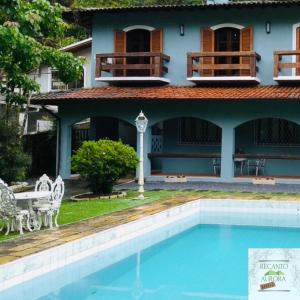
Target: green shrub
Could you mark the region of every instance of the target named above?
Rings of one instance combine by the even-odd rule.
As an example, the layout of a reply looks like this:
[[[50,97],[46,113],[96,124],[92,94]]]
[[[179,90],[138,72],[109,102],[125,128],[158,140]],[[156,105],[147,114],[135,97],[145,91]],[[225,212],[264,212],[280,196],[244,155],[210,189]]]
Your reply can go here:
[[[104,139],[105,140],[93,141],[85,141],[72,157],[72,167],[73,171],[78,172],[88,182],[93,193],[97,194],[102,193],[111,193],[115,181],[125,176],[134,171],[138,163],[138,158],[135,150],[131,147],[122,143],[121,141],[115,141]]]
[[[18,122],[10,120],[8,121],[3,118],[0,122],[0,178],[6,182],[9,183],[16,181],[21,181],[26,178],[26,174],[29,168],[31,163],[31,159],[29,155],[24,152],[23,145],[23,141],[20,135],[20,127]]]

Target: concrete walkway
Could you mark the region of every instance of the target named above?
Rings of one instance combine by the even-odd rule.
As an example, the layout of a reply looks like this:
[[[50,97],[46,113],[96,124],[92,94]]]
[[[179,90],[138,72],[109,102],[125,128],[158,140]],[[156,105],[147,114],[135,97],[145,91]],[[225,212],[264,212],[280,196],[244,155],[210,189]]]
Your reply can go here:
[[[251,183],[227,183],[205,182],[199,182],[177,183],[153,182],[145,182],[145,190],[184,190],[207,191],[211,191],[234,192],[253,192],[260,193],[258,192],[266,193],[264,192],[283,193],[292,193],[296,194],[300,193],[300,184],[287,184],[265,185],[255,185]],[[116,186],[115,189],[122,190],[137,190],[138,186],[134,181],[133,183],[124,184]]]

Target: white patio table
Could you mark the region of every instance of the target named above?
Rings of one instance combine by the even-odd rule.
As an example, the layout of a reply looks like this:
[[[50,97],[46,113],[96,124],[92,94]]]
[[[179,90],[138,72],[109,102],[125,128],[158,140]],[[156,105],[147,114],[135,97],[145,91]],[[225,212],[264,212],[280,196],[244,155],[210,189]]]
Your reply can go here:
[[[239,163],[240,165],[240,173],[242,177],[243,174],[243,170],[245,162],[246,164],[247,159],[245,158],[239,157],[235,157],[234,159],[234,163]]]
[[[33,200],[36,200],[50,197],[51,195],[51,191],[34,191],[32,192],[28,192],[16,193],[15,195],[15,199],[18,201],[27,201],[30,214],[31,218],[31,224],[33,225],[34,229],[38,229],[39,227],[39,222],[36,214],[34,210],[33,209]]]

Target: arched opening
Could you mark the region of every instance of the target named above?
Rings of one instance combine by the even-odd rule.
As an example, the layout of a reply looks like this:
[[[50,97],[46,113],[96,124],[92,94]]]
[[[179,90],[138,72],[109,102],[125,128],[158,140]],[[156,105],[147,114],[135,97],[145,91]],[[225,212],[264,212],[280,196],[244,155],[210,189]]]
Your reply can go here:
[[[151,160],[151,169],[152,175],[172,175],[195,176],[220,176],[221,161],[220,160],[222,131],[220,127],[207,120],[191,117],[179,117],[181,118],[168,119],[153,125],[151,129],[152,135],[152,144],[150,156]]]
[[[285,119],[275,118],[263,118],[246,122],[238,126],[235,130],[235,176],[249,176],[296,177],[300,177],[300,157],[299,153],[300,147],[300,125]]]
[[[128,144],[136,149],[136,131],[135,126],[127,122],[117,118],[109,117],[95,116],[97,117],[91,117],[75,123],[72,127],[72,154],[80,147],[84,141],[91,140],[97,140],[106,138],[117,141],[118,140],[122,140],[123,143]]]
[[[135,29],[128,31],[126,35],[126,52],[130,53],[135,52],[139,52],[141,53],[146,52],[150,52],[150,38],[151,38],[149,30],[141,29]],[[149,64],[150,60],[150,58],[149,57],[141,56],[142,57],[137,57],[127,58],[127,63],[130,64]],[[127,76],[149,76],[149,70],[128,70],[127,74],[129,75]]]
[[[214,45],[214,51],[219,52],[240,52],[240,29],[235,28],[231,27],[223,27],[215,30],[214,36],[215,38]],[[215,64],[239,64],[239,57],[234,57],[230,56],[224,57],[215,57]],[[215,73],[216,76],[232,76],[239,75],[239,70],[228,70],[216,70]]]

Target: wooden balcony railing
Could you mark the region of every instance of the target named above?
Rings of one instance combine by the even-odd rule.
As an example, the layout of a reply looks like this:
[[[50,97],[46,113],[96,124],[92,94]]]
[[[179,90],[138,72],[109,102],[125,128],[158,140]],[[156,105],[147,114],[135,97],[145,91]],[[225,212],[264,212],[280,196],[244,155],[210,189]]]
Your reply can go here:
[[[274,77],[276,78],[282,74],[280,73],[286,70],[290,70],[289,75],[298,76],[300,76],[300,50],[291,50],[289,51],[275,51],[274,54]],[[283,59],[290,57],[290,61],[288,62],[283,62]],[[295,73],[290,72],[295,70]]]
[[[243,51],[241,52],[210,52],[192,53],[188,53],[187,58],[187,77],[190,78],[194,76],[194,73],[197,73],[197,76],[205,77],[230,76],[245,76],[256,77],[258,70],[257,64],[255,63],[261,59],[260,55],[253,51]]]
[[[168,72],[168,68],[163,64],[169,61],[170,57],[162,53],[156,52],[131,52],[129,53],[114,53],[96,54],[96,77],[102,77],[103,72],[111,73],[113,76],[124,77],[136,76],[143,77],[151,76],[156,77],[162,77]]]

